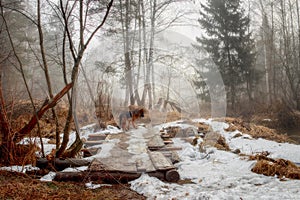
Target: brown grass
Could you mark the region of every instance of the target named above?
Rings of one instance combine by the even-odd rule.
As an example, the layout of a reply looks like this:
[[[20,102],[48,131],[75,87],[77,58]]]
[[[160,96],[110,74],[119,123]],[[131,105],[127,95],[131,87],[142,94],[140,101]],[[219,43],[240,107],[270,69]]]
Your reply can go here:
[[[112,185],[111,187],[107,186],[97,189],[93,190],[87,189],[83,183],[69,183],[49,182],[45,183],[31,178],[27,175],[13,172],[0,171],[0,199],[16,199],[14,200],[23,199],[64,199],[102,199],[146,199],[143,196],[138,194],[130,189],[128,185],[124,184]]]
[[[204,133],[205,134],[212,130],[212,128],[208,125],[201,122],[194,124],[198,129],[198,132]]]
[[[28,101],[22,101],[15,105],[14,109],[11,112],[12,118],[12,122],[11,122],[14,133],[15,132],[19,130],[27,124],[30,120],[33,115],[33,109],[31,103]],[[51,110],[48,110],[42,117],[39,121],[42,136],[48,138],[54,138],[55,136],[55,122],[52,116],[52,114]],[[62,104],[58,104],[56,107],[56,111],[58,119],[59,124],[58,128],[60,132],[62,132],[65,122],[68,110],[68,109],[67,105]],[[36,109],[38,109],[42,106],[43,102],[39,101],[36,101],[35,104]],[[31,136],[38,136],[37,131],[37,127],[35,127],[31,132]]]
[[[286,135],[280,134],[274,129],[271,129],[263,126],[257,125],[250,123],[244,122],[243,120],[236,118],[226,118],[225,121],[229,124],[229,128],[225,129],[227,131],[232,131],[239,130],[240,132],[245,133],[250,135],[254,138],[261,138],[274,141],[281,143],[286,142],[295,143],[295,141],[294,141]]]
[[[166,122],[170,122],[180,120],[181,118],[181,113],[180,113],[176,111],[171,111],[173,112],[168,112],[167,115]]]
[[[300,179],[300,167],[299,167],[292,162],[288,160],[280,159],[275,160],[267,157],[261,155],[257,156],[257,162],[253,168],[250,170],[258,174],[262,174],[268,176],[273,176],[277,175],[280,178],[284,178],[296,179]]]
[[[210,146],[215,147],[220,150],[229,151],[230,151],[229,145],[226,143],[226,139],[220,134],[216,132],[209,132],[205,137],[202,146]]]

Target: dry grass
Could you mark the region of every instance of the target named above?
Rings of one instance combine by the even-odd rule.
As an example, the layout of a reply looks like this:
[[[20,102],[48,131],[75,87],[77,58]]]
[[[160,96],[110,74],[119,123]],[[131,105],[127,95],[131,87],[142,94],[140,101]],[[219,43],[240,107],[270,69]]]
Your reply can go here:
[[[45,183],[31,178],[27,175],[14,172],[14,173],[4,171],[0,171],[0,199],[16,199],[14,200],[23,199],[75,199],[100,199],[146,199],[143,196],[138,194],[130,189],[128,185],[123,184],[113,185],[110,187],[108,186],[93,190],[87,189],[83,183],[69,183],[49,182]]]
[[[22,128],[29,122],[33,115],[33,109],[31,103],[28,101],[22,101],[15,105],[14,109],[11,111],[12,117],[12,122],[11,122],[14,133]],[[55,122],[52,116],[52,114],[51,110],[48,110],[42,117],[39,121],[42,136],[48,138],[54,138],[55,136]],[[67,105],[62,104],[58,104],[56,108],[56,112],[58,119],[59,125],[58,129],[61,133],[65,124],[66,118],[68,112],[68,108]],[[42,106],[43,102],[36,101],[35,104],[36,109],[38,109]],[[37,136],[37,127],[35,127],[31,132],[31,136]],[[72,124],[72,128],[74,127]]]
[[[262,174],[268,176],[275,176],[275,175],[281,178],[300,179],[300,167],[299,167],[292,162],[288,160],[280,159],[275,160],[263,155],[256,155],[249,158],[252,159],[256,158],[257,162],[255,165],[250,171],[254,172],[258,174]]]
[[[229,128],[226,129],[226,131],[233,131],[238,130],[243,133],[249,134],[250,135],[254,138],[261,138],[274,141],[281,143],[286,142],[295,143],[295,141],[294,141],[286,135],[280,134],[275,130],[263,126],[257,125],[250,123],[244,122],[243,120],[235,118],[226,118],[225,121],[229,124]]]
[[[173,111],[171,112],[167,112],[166,122],[170,122],[180,120],[181,118],[181,113],[177,112],[178,111]]]
[[[202,146],[210,146],[215,147],[220,150],[229,151],[230,151],[229,145],[226,143],[226,139],[220,134],[216,132],[210,132],[207,134],[206,135],[202,144]]]
[[[198,132],[206,134],[207,133],[211,131],[212,129],[210,126],[201,122],[194,124],[198,129]]]
[[[23,166],[29,164],[35,165],[36,161],[36,152],[40,150],[39,146],[38,148],[34,143],[30,143],[32,144],[24,145],[18,144],[12,145],[12,152],[11,150],[10,155],[8,158],[3,156],[6,149],[4,148],[0,148],[0,166],[8,164],[7,163],[9,159],[10,166],[11,165],[16,165]]]

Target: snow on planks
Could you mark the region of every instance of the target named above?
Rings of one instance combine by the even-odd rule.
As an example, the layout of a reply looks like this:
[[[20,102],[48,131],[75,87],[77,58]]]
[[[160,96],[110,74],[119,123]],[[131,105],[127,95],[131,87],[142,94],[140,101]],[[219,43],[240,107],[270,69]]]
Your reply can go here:
[[[154,151],[156,152],[149,152],[150,157],[153,164],[157,171],[158,170],[168,170],[175,169],[174,165],[160,152],[158,151]]]
[[[179,174],[169,158],[164,155],[169,152],[170,156],[172,153],[167,148],[159,134],[154,133],[154,130],[145,130],[132,131],[127,133],[123,133],[108,135],[106,138],[98,135],[93,135],[88,139],[87,146],[93,146],[93,142],[96,144],[100,143],[104,145],[108,144],[111,149],[99,149],[99,153],[89,166],[88,170],[81,172],[58,172],[55,180],[60,181],[80,180],[83,177],[91,179],[112,182],[116,180],[120,181],[121,180],[128,181],[136,179],[143,173],[147,173],[152,176],[171,182],[176,182],[180,179]],[[110,146],[109,144],[112,139],[115,143]],[[160,151],[161,148],[164,151]]]
[[[145,152],[138,154],[133,153],[130,150],[130,143],[128,143],[132,134],[124,133],[113,135],[108,136],[107,139],[118,139],[119,141],[110,151],[110,156],[102,158],[96,159],[93,161],[89,168],[90,172],[100,172],[102,171],[108,173],[112,172],[116,172],[123,173],[126,177],[128,173],[132,174],[133,173],[139,174],[145,172],[152,176],[164,179],[171,182],[175,182],[179,180],[179,175],[175,167],[169,159],[165,157],[163,153],[158,151],[159,149],[163,149],[165,145],[159,134],[155,134],[151,131],[147,132],[142,136],[147,135],[147,140],[145,136],[144,138],[145,142],[144,146]],[[149,150],[156,150],[155,153]]]

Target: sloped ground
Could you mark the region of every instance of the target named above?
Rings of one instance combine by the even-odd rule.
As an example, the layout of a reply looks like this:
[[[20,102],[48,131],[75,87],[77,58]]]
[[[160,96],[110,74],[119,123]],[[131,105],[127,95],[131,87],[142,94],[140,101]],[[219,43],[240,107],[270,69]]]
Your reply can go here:
[[[14,172],[0,171],[0,199],[16,199],[55,199],[59,200],[70,199],[78,200],[85,199],[95,199],[99,200],[103,199],[107,200],[114,199],[114,200],[121,199],[146,199],[143,196],[138,194],[130,189],[128,185],[123,184],[119,184],[108,186],[104,186],[100,188],[91,190],[86,188],[86,186],[82,183],[70,183],[48,182],[40,182],[39,180],[33,179],[27,175],[19,173]]]

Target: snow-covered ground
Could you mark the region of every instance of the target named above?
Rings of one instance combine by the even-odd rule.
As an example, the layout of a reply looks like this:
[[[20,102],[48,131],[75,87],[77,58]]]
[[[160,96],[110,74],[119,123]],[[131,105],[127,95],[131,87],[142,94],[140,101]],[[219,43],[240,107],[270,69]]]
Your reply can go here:
[[[256,161],[249,161],[245,158],[233,153],[210,148],[206,149],[206,153],[199,153],[199,146],[194,146],[180,138],[173,138],[174,146],[183,148],[178,153],[181,160],[176,166],[181,178],[191,180],[189,184],[166,183],[154,177],[151,177],[145,174],[130,183],[132,189],[145,196],[149,199],[224,199],[240,200],[241,199],[300,199],[300,181],[287,179],[286,181],[281,181],[276,177],[269,177],[251,172],[251,169]],[[223,122],[219,122],[209,119],[198,119],[194,122],[202,122],[210,125],[214,131],[218,132],[224,136],[228,144],[232,150],[239,149],[241,153],[250,155],[264,151],[268,151],[270,153],[269,157],[287,159],[300,164],[300,145],[284,143],[279,143],[262,139],[254,139],[250,136],[243,133],[241,137],[234,137],[238,132],[226,132],[225,130],[229,125]],[[141,128],[129,130],[132,137],[128,142],[129,144],[128,151],[137,155],[139,151],[142,157],[145,140],[144,136],[146,128]],[[109,151],[117,141],[111,140],[99,145],[101,151],[99,155],[93,157],[105,157],[109,156]],[[182,122],[173,122],[153,127],[156,131],[163,127],[174,126],[180,126],[184,128],[191,126]],[[81,129],[82,138],[87,138],[89,134],[94,133],[92,124]],[[121,132],[117,128],[110,126],[104,132],[112,134]],[[53,172],[46,177],[41,178],[44,181],[50,181],[55,175]],[[48,154],[55,145],[45,144],[45,149]],[[70,143],[74,141],[75,135],[73,134],[70,139]],[[93,184],[88,182],[87,187],[94,188]],[[79,168],[71,170],[84,170],[87,168]],[[17,170],[16,167],[11,167],[11,170]],[[103,133],[102,131],[97,133]]]
[[[281,181],[275,177],[268,177],[250,172],[256,161],[250,161],[233,153],[218,150],[214,148],[206,149],[210,156],[206,156],[199,152],[198,147],[193,146],[179,138],[174,138],[174,146],[182,147],[182,150],[178,152],[182,162],[176,163],[181,179],[191,179],[193,183],[180,185],[173,183],[165,183],[154,177],[150,177],[146,174],[131,182],[131,188],[150,199],[233,199],[231,200],[250,199],[300,199],[300,180],[293,180]],[[270,152],[270,157],[287,159],[297,163],[300,163],[300,146],[286,143],[279,143],[262,139],[252,139],[251,136],[246,135],[236,138],[232,137],[238,132],[227,132],[223,129],[228,127],[228,124],[211,120],[200,119],[194,121],[200,121],[211,125],[214,131],[218,132],[224,136],[231,149],[240,149],[241,153],[252,154],[259,152],[266,151]],[[170,123],[159,126],[159,128],[175,125],[180,125],[176,123]]]

